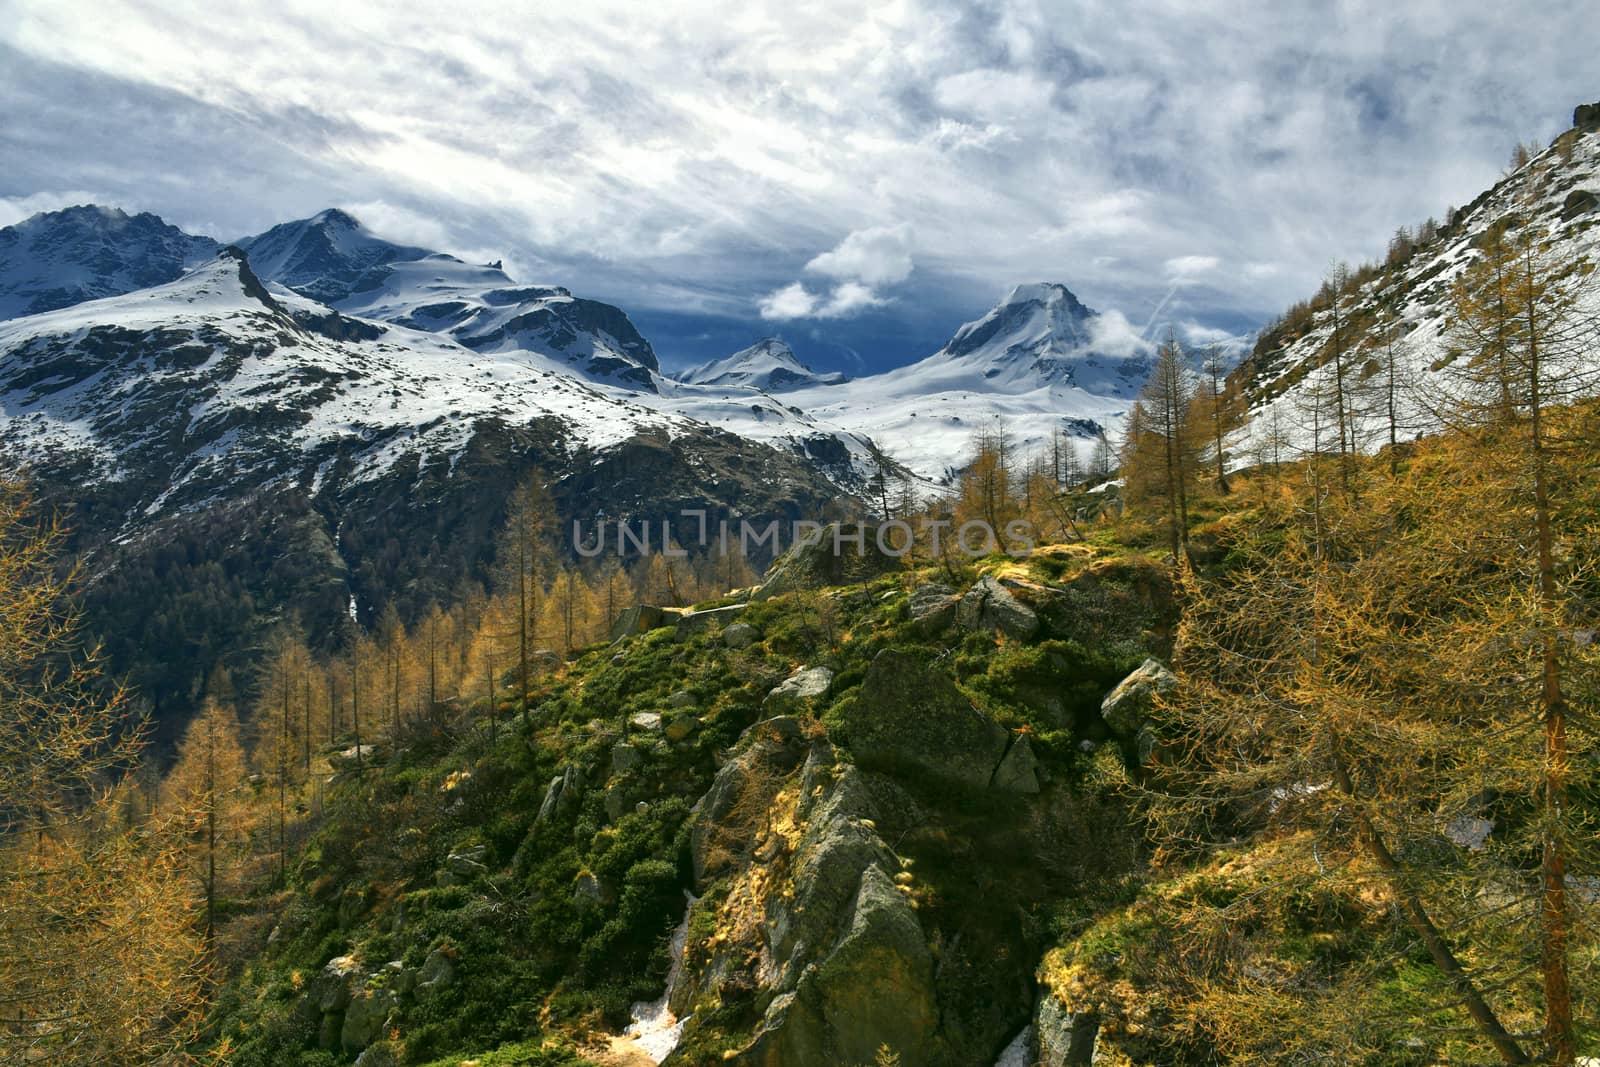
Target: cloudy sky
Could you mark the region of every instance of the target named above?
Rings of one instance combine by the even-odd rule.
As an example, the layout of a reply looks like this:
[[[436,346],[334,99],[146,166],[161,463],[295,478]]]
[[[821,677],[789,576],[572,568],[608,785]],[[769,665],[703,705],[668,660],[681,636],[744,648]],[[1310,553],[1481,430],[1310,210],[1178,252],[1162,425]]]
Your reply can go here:
[[[1331,260],[1375,258],[1394,229],[1470,199],[1498,176],[1518,139],[1544,142],[1568,125],[1573,105],[1599,97],[1590,13],[1580,4],[1446,2],[1287,4],[949,2],[529,3],[517,5],[276,3],[251,16],[208,4],[0,0],[0,226],[45,209],[88,200],[155,212],[188,229],[228,240],[332,205],[347,208],[380,234],[481,260],[502,259],[520,281],[555,282],[626,307],[670,363],[712,358],[776,332],[819,366],[857,371],[922,357],[1019,281],[1063,281],[1091,306],[1122,311],[1138,328],[1174,323],[1196,338],[1251,329],[1312,289]]]

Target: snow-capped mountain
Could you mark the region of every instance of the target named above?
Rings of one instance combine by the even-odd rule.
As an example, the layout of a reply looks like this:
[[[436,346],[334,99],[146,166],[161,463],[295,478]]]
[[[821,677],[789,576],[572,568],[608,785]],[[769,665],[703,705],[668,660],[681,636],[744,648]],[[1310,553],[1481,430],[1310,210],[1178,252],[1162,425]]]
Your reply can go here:
[[[1398,438],[1405,441],[1438,428],[1431,410],[1438,402],[1438,374],[1453,360],[1450,326],[1452,284],[1478,255],[1485,231],[1500,222],[1533,227],[1556,260],[1574,263],[1600,261],[1600,104],[1577,108],[1573,126],[1543,151],[1460,210],[1407,256],[1390,262],[1339,301],[1340,345],[1345,354],[1353,433],[1358,447],[1374,449],[1387,443],[1387,406],[1375,393],[1388,380],[1381,368],[1392,352],[1396,373]],[[1309,446],[1306,411],[1319,384],[1326,396],[1331,390],[1334,314],[1331,305],[1264,331],[1254,353],[1235,371],[1235,382],[1250,403],[1250,422],[1235,453],[1238,463],[1256,462],[1272,440]],[[1600,321],[1600,285],[1590,283],[1580,291],[1578,313]]]
[[[916,363],[829,389],[806,389],[786,395],[787,401],[830,424],[870,434],[880,447],[927,479],[946,480],[969,452],[975,432],[1000,427],[1024,449],[1044,448],[1058,431],[1085,442],[1099,430],[1117,427],[1153,364],[1153,347],[1123,329],[1106,329],[1106,319],[1084,305],[1062,284],[1019,285],[983,317],[961,326],[941,350]]]
[[[353,596],[366,621],[391,600],[410,618],[486,569],[508,491],[535,466],[545,473],[562,516],[589,524],[601,516],[657,531],[689,509],[765,522],[821,515],[865,477],[868,446],[764,397],[758,412],[745,403],[740,419],[763,426],[764,436],[734,434],[673,407],[656,394],[588,380],[557,354],[525,349],[473,350],[442,334],[345,315],[255,275],[241,250],[230,246],[175,281],[0,323],[0,470],[26,468],[48,507],[71,512],[75,549],[90,559],[90,610],[126,648],[119,665],[169,673],[135,679],[150,698],[183,701],[211,661],[249,647],[278,606],[294,603],[317,640],[330,640]],[[147,621],[119,616],[142,597],[150,602],[149,640],[213,651],[161,654],[144,644]]]
[[[1004,391],[1026,390],[1043,385],[1073,386],[1090,393],[1131,399],[1143,384],[1153,363],[1146,350],[1105,352],[1096,329],[1101,316],[1081,303],[1064,285],[1053,283],[1018,285],[999,304],[980,319],[963,325],[939,353],[917,365],[920,374],[943,380],[971,381],[974,375]]]
[[[119,209],[94,206],[80,206],[39,214],[0,231],[0,320],[43,312],[171,281],[190,268],[216,254],[218,243],[208,238],[191,236],[146,212],[130,216]]]
[[[371,287],[381,275],[370,275],[390,263],[421,259],[430,254],[427,249],[398,245],[371,234],[352,216],[338,209],[327,209],[310,218],[278,224],[263,233],[239,239],[236,244],[247,253],[258,276],[278,282],[317,301],[332,305],[355,292]]]
[[[823,374],[814,371],[802,362],[787,343],[776,337],[768,337],[723,359],[706,363],[678,375],[679,380],[688,384],[712,386],[741,386],[768,392],[781,392],[809,386],[838,384],[844,380],[844,375],[838,372]]]
[[[371,233],[348,213],[332,208],[308,219],[285,223],[239,242],[259,276],[342,312],[445,336],[470,349],[489,352],[534,351],[556,360],[586,378],[654,391],[659,365],[654,352],[620,308],[575,296],[558,286],[518,286],[497,264],[474,265],[442,253],[391,243]]]

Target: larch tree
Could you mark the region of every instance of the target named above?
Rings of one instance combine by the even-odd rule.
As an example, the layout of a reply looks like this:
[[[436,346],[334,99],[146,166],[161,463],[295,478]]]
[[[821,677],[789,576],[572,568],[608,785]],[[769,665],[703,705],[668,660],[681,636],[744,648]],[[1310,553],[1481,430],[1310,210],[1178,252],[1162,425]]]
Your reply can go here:
[[[1201,360],[1201,376],[1194,400],[1198,417],[1195,421],[1206,433],[1204,462],[1214,469],[1218,491],[1225,494],[1229,491],[1226,468],[1231,442],[1242,421],[1237,395],[1230,390],[1227,382],[1228,364],[1225,353],[1218,345],[1210,345]]]
[[[1175,336],[1170,334],[1159,348],[1156,365],[1128,418],[1124,454],[1124,468],[1130,500],[1147,494],[1161,497],[1168,526],[1170,550],[1175,559],[1182,556],[1187,541],[1189,484],[1196,468],[1198,449],[1192,423],[1194,387],[1184,353]]]
[[[529,713],[527,706],[531,682],[531,657],[534,650],[540,613],[539,602],[544,574],[549,565],[555,531],[556,515],[543,473],[536,469],[528,474],[508,498],[505,522],[499,536],[496,555],[500,589],[516,607],[518,681],[524,719]]]
[[[0,479],[0,1062],[58,1065],[159,1062],[179,1054],[191,1036],[203,996],[204,948],[192,922],[193,895],[184,890],[184,856],[158,828],[117,817],[115,780],[136,772],[144,740],[143,725],[124,691],[106,681],[98,651],[79,640],[79,615],[69,601],[75,576],[57,569],[64,531],[39,517],[28,489],[16,480]]]
[[[215,949],[218,894],[236,870],[235,866],[248,851],[251,804],[248,768],[236,710],[209,697],[188,727],[178,747],[176,759],[160,788],[162,815],[180,830],[191,857],[191,866],[203,894],[204,940],[209,952]]]
[[[1426,955],[1438,977],[1438,995],[1409,1017],[1389,1020],[1388,1042],[1405,1033],[1435,1033],[1428,1012],[1461,1010],[1483,1046],[1508,1064],[1532,1062],[1508,1019],[1519,1005],[1505,990],[1517,968],[1498,957],[1488,939],[1461,944],[1485,916],[1460,903],[1484,900],[1485,864],[1468,847],[1440,848],[1454,827],[1479,816],[1473,797],[1505,788],[1516,776],[1487,742],[1514,726],[1516,716],[1501,704],[1442,699],[1453,687],[1430,650],[1444,635],[1412,620],[1434,620],[1453,594],[1449,571],[1441,570],[1431,521],[1436,502],[1424,493],[1352,505],[1349,495],[1321,495],[1314,486],[1309,499],[1262,510],[1258,520],[1230,546],[1231,567],[1220,579],[1202,579],[1186,567],[1177,691],[1160,704],[1153,722],[1159,753],[1143,792],[1163,847],[1178,853],[1241,837],[1274,842],[1276,862],[1286,868],[1272,883],[1290,889],[1310,878],[1395,900],[1394,915]],[[1291,1040],[1289,1031],[1260,1032],[1283,988],[1249,974],[1248,959],[1197,977],[1210,987],[1214,1026],[1255,1028],[1265,1048]],[[1328,1043],[1347,1041],[1348,1005],[1341,999],[1322,1004],[1305,981],[1300,1010],[1280,1022],[1299,1031],[1317,1030]]]
[[[1571,530],[1570,496],[1591,458],[1592,441],[1559,416],[1560,407],[1600,386],[1594,358],[1600,339],[1589,295],[1595,278],[1593,263],[1564,254],[1550,243],[1548,234],[1513,216],[1488,230],[1477,258],[1458,276],[1453,289],[1455,359],[1445,372],[1452,385],[1440,412],[1484,462],[1506,476],[1493,498],[1517,553],[1504,561],[1502,582],[1492,600],[1511,611],[1536,660],[1511,678],[1540,724],[1540,831],[1539,964],[1544,987],[1546,1044],[1553,1064],[1575,1063],[1577,1044],[1569,973],[1573,927],[1567,868],[1575,831],[1568,790],[1573,772],[1570,746],[1573,630],[1588,613],[1582,548],[1587,532]]]

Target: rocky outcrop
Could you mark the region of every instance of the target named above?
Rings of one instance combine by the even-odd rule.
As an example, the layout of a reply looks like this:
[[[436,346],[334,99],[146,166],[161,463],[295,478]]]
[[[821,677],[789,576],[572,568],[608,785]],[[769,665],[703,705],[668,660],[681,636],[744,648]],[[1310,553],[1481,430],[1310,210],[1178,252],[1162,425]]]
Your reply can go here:
[[[798,765],[803,757],[801,729],[797,720],[784,716],[765,720],[750,727],[741,736],[737,754],[721,767],[706,795],[700,800],[690,835],[690,852],[696,887],[702,892],[712,880],[739,862],[754,844],[756,833],[784,777]]]
[[[797,590],[842,585],[865,581],[900,568],[902,560],[879,549],[877,542],[878,526],[864,523],[832,523],[815,532],[813,537],[802,539],[772,564],[766,579],[752,598],[761,600]]]
[[[1041,992],[1036,1009],[1034,1028],[1035,1047],[1031,1062],[1043,1067],[1084,1067],[1093,1063],[1100,1022],[1098,1015],[1091,1011],[1070,1011],[1048,989]]]
[[[737,650],[747,648],[759,639],[759,634],[753,626],[740,622],[726,626],[722,634],[722,642],[729,648]]]
[[[662,608],[652,605],[640,604],[624,609],[612,625],[609,635],[611,641],[615,642],[629,636],[645,633],[657,628],[667,625]]]
[[[1146,659],[1144,663],[1121,682],[1102,701],[1101,714],[1108,727],[1119,736],[1128,739],[1137,737],[1144,726],[1156,697],[1169,695],[1176,690],[1178,680],[1165,666],[1155,659]]]
[[[827,694],[834,680],[834,672],[829,667],[800,667],[779,685],[771,690],[763,702],[763,710],[769,714],[783,714],[795,712],[811,702]]]
[[[1018,600],[1001,582],[992,577],[983,577],[960,599],[957,614],[958,621],[963,629],[971,631],[991,631],[1018,640],[1029,640],[1039,631],[1040,623],[1037,614]]]
[[[925,776],[976,789],[989,788],[1011,742],[1007,730],[973,706],[948,677],[924,666],[909,654],[886,648],[875,657],[853,702],[847,702],[842,718],[847,745],[861,765]]]
[[[1003,791],[1032,794],[1038,793],[1040,788],[1037,774],[1039,764],[1027,735],[1020,735],[1015,738],[995,769],[990,783],[992,787]]]
[[[919,586],[910,593],[908,608],[913,627],[920,636],[931,637],[946,630],[955,620],[960,600],[950,587],[937,583],[928,583]]]
[[[581,771],[575,764],[568,764],[562,773],[551,780],[548,786],[536,819],[537,823],[545,823],[574,808],[580,799],[579,795],[583,786],[583,776]]]
[[[745,961],[755,956],[762,1008],[746,1045],[729,1057],[736,1064],[788,1067],[801,1064],[871,1064],[879,1045],[890,1044],[906,1063],[926,1063],[938,1042],[939,1010],[933,957],[916,912],[897,878],[902,864],[875,828],[895,787],[837,760],[827,740],[804,742],[795,719],[776,719],[754,728],[743,751],[723,768],[700,808],[694,832],[696,873],[754,872],[752,886],[780,879],[791,888],[743,900],[742,908],[756,907],[756,923],[718,920],[723,929],[743,929],[745,940],[721,947],[689,971],[674,995],[673,1009],[683,1015],[698,996],[721,995],[751,979]],[[746,854],[740,867],[704,860],[717,823],[754,847],[763,834],[748,824],[748,801],[799,785],[794,817],[805,826],[792,852],[765,860]]]

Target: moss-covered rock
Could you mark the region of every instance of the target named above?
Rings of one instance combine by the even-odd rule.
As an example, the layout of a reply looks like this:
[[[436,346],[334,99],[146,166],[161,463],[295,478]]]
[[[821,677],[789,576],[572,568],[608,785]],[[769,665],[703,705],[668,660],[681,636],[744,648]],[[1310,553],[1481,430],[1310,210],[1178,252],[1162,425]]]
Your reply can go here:
[[[874,658],[854,699],[840,713],[847,746],[861,764],[925,776],[976,789],[988,788],[1010,742],[1006,729],[974,707],[948,677],[923,665],[913,655],[887,648]]]

